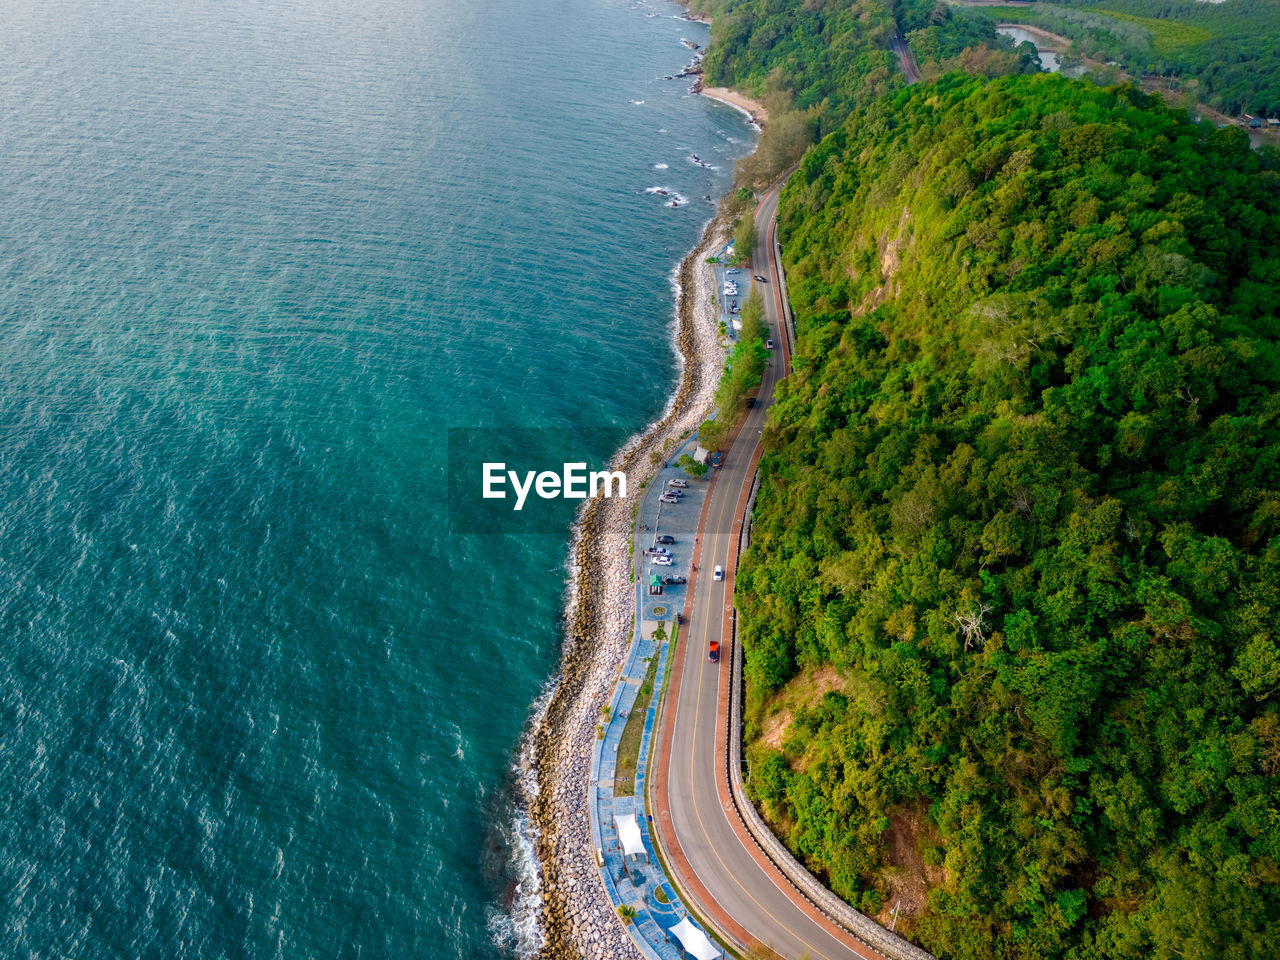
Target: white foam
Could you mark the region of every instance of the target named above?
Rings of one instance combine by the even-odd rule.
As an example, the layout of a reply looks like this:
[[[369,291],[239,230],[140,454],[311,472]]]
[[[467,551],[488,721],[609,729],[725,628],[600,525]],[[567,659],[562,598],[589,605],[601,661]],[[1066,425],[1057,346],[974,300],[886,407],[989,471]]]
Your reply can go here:
[[[668,164],[664,163],[653,163],[653,169],[660,170],[668,169]]]

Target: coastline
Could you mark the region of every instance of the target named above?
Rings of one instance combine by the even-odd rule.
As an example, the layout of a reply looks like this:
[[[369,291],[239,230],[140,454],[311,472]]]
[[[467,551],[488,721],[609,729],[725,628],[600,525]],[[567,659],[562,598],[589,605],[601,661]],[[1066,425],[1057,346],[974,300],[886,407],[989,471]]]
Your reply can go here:
[[[520,753],[518,777],[521,839],[532,851],[536,875],[521,883],[528,933],[521,942],[526,954],[542,960],[567,960],[580,957],[639,958],[640,952],[612,909],[590,841],[589,804],[591,756],[601,709],[608,704],[631,646],[635,611],[630,544],[633,524],[632,499],[586,500],[573,525],[564,621],[565,637],[559,672],[536,702]],[[716,293],[712,271],[698,269],[710,253],[728,241],[731,229],[718,214],[707,223],[696,245],[672,271],[677,321],[674,337],[681,377],[660,417],[628,441],[610,460],[610,470],[623,470],[636,491],[657,473],[649,455],[663,453],[663,441],[696,429],[711,411],[726,357],[712,303]],[[743,113],[758,132],[768,116],[763,104],[727,88],[704,87],[700,76],[693,91]]]
[[[587,501],[574,525],[571,552],[572,574],[565,616],[566,640],[559,677],[541,709],[536,708],[522,752],[521,802],[530,819],[530,833],[541,881],[539,890],[526,893],[537,902],[535,910],[540,941],[535,955],[546,960],[566,960],[570,957],[639,957],[638,950],[616,917],[603,886],[590,841],[588,802],[590,758],[600,709],[607,705],[631,643],[634,605],[629,542],[632,524],[632,499]],[[710,272],[697,269],[709,252],[728,240],[728,229],[717,217],[708,223],[699,241],[674,271],[678,323],[675,336],[682,371],[678,385],[661,418],[621,448],[610,462],[610,469],[623,469],[636,489],[656,473],[649,453],[662,452],[663,440],[697,428],[710,410],[725,358],[711,301],[714,292]]]
[[[753,123],[761,126],[768,121],[768,111],[760,102],[748,97],[728,88],[702,86],[700,82],[697,91],[701,95],[729,106],[747,115]]]

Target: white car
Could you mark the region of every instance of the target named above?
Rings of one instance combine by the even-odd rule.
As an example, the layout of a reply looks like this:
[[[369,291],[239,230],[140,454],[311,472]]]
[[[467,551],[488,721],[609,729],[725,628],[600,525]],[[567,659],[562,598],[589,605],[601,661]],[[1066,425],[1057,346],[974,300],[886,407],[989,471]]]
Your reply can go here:
[[[676,497],[671,495],[664,495],[659,498],[660,502],[671,504],[678,504],[680,500]]]
[[[673,564],[673,557],[659,555],[651,557],[651,563],[663,566],[668,566]]]
[[[668,482],[671,487],[684,488],[688,486],[687,481],[680,479],[674,479]]]
[[[713,572],[713,581],[724,581],[724,572],[722,566],[716,565]]]
[[[766,340],[766,348],[770,350],[774,350],[774,340],[770,338]]]

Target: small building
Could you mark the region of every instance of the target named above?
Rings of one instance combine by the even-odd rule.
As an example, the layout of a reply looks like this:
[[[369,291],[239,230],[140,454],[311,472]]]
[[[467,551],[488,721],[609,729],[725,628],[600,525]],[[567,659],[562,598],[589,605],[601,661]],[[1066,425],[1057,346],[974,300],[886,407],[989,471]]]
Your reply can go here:
[[[649,595],[654,596],[659,596],[663,594],[664,588],[663,580],[661,576],[657,574],[652,574],[649,585]]]

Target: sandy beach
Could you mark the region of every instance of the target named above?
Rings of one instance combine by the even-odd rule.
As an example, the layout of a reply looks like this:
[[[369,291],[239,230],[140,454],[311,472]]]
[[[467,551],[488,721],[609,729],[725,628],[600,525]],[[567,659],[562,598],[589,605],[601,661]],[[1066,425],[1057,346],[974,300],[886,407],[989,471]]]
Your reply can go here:
[[[698,92],[702,95],[733,107],[749,115],[754,122],[762,126],[768,119],[768,113],[764,106],[758,102],[735,91],[721,87],[711,87],[701,86]]]

